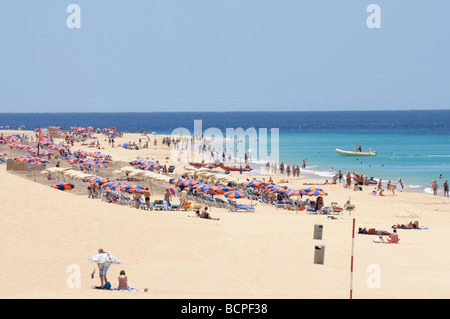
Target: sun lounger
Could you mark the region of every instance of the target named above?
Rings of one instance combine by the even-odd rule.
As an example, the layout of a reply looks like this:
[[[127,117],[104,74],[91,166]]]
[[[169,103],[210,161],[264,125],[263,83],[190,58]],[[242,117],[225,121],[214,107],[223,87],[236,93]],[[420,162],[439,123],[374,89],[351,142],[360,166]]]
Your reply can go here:
[[[155,200],[154,203],[154,210],[163,210],[164,208],[163,201],[161,200]]]
[[[245,211],[249,212],[253,212],[255,211],[255,207],[246,205],[239,205],[230,201],[229,202],[228,210],[232,212]]]
[[[283,201],[279,201],[274,205],[276,209],[280,208],[284,208],[282,209],[286,208],[286,205]]]

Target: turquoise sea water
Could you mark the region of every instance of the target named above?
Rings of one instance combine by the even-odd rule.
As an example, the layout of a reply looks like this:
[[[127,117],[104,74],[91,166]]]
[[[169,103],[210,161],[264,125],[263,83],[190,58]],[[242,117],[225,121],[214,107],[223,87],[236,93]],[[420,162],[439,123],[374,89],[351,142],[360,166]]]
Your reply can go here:
[[[367,176],[394,182],[401,178],[405,187],[409,189],[422,190],[430,192],[431,180],[437,180],[441,188],[444,181],[450,178],[450,140],[447,135],[364,134],[345,134],[307,133],[285,134],[279,137],[281,146],[280,157],[285,164],[302,166],[302,159],[307,158],[306,165],[307,171],[330,178],[340,169],[344,174],[348,171],[360,172]],[[363,150],[367,150],[371,145],[373,150],[377,152],[377,156],[365,157],[342,156],[336,153],[334,149],[354,150],[354,143],[362,144]],[[441,173],[443,178],[439,179]]]
[[[120,131],[129,132],[144,129],[148,132],[155,131],[160,134],[170,134],[177,128],[183,127],[193,132],[194,120],[202,120],[202,130],[214,127],[226,132],[226,128],[267,128],[269,132],[271,128],[279,128],[279,161],[291,165],[302,165],[302,159],[306,159],[307,173],[331,178],[340,169],[343,173],[356,171],[368,176],[394,182],[401,178],[405,187],[412,190],[430,192],[431,180],[437,180],[441,189],[445,180],[450,179],[450,110],[424,110],[420,111],[344,111],[322,112],[229,112],[123,113],[0,113],[0,126],[10,126],[15,129],[22,125],[29,130],[39,127],[60,126],[67,130],[72,126],[92,126],[102,128],[115,126]],[[353,157],[337,155],[335,149],[353,150],[356,143],[362,146],[364,151],[370,147],[379,154],[374,157]],[[441,173],[443,178],[439,179]]]

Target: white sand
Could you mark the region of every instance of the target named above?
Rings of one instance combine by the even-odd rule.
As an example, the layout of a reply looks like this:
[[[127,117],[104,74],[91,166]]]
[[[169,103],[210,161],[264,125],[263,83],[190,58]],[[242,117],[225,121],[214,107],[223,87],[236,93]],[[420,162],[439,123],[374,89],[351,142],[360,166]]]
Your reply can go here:
[[[0,198],[2,219],[0,224],[1,270],[0,280],[3,284],[0,294],[1,298],[306,298],[349,298],[352,222],[356,218],[356,230],[360,227],[375,228],[390,231],[393,224],[408,221],[394,216],[398,213],[411,211],[419,215],[420,226],[428,226],[429,230],[399,230],[400,244],[376,244],[372,242],[377,236],[355,234],[353,298],[450,298],[448,271],[450,260],[449,225],[450,199],[425,194],[404,192],[382,197],[369,195],[371,188],[359,193],[345,189],[342,184],[322,186],[329,195],[324,199],[327,206],[334,200],[342,206],[349,197],[357,209],[351,214],[344,212],[337,221],[323,216],[278,209],[259,203],[255,213],[231,213],[224,209],[212,208],[211,215],[221,219],[217,221],[188,218],[193,212],[168,212],[139,210],[87,198],[85,191],[62,192],[49,187],[49,182],[38,176],[37,181],[45,184],[33,182],[31,174],[9,173],[4,163],[0,168]],[[120,269],[126,270],[130,286],[138,289],[149,288],[149,292],[102,291],[92,288],[100,284],[97,269],[94,280],[90,276],[96,265],[87,260],[101,248],[120,259],[123,264],[110,266],[107,277],[115,288]],[[111,149],[102,139],[103,153],[112,155],[114,160],[130,161],[138,156],[149,156],[164,162],[171,152],[159,143],[158,149],[133,151],[120,148]],[[326,245],[324,265],[313,264],[315,244]],[[73,276],[70,266],[79,267],[80,288],[70,288],[66,281]],[[303,182],[322,182],[317,180],[290,177],[288,185],[293,188],[304,188]],[[323,240],[313,240],[314,224],[323,224]],[[116,145],[124,141],[136,141],[140,134],[128,134],[122,139],[116,139]],[[72,149],[97,150],[76,145]],[[162,193],[156,193],[151,199],[162,199]],[[9,149],[3,145],[0,149],[9,153]],[[177,164],[178,177],[181,169]],[[245,199],[238,202],[251,203]]]

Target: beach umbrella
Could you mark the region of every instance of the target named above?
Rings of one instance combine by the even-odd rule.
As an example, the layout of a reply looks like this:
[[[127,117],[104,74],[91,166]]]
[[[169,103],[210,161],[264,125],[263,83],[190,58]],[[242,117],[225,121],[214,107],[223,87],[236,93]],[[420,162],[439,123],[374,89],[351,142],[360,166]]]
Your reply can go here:
[[[224,187],[220,187],[220,190],[224,192],[225,193],[233,191],[235,191],[235,189],[231,187],[225,186]]]
[[[308,188],[300,190],[301,194],[301,195],[314,196],[325,196],[328,194],[322,190],[323,189],[311,187],[309,188]]]
[[[418,215],[412,212],[402,212],[404,213],[400,213],[396,215],[396,217],[405,218],[421,218]]]
[[[195,185],[199,184],[199,182],[194,180],[185,180],[185,181],[181,183],[183,185],[187,187],[191,186],[195,186]]]
[[[291,190],[287,191],[284,195],[286,197],[294,196],[298,196],[302,195],[301,191],[299,190]]]
[[[401,218],[406,218],[408,223],[408,219],[421,218],[418,215],[412,212],[402,212],[404,213],[400,213],[396,214],[396,217]]]
[[[246,196],[245,193],[244,193],[240,191],[236,190],[234,191],[228,192],[223,195],[227,198],[233,198],[231,199],[238,198],[242,198]]]
[[[286,188],[276,185],[272,186],[274,187],[269,187],[267,188],[270,192],[275,193],[286,193],[288,190]]]
[[[0,152],[0,157],[8,156],[7,155],[7,154],[3,152]]]
[[[51,185],[51,187],[56,189],[63,190],[63,191],[66,190],[70,190],[74,188],[74,185],[69,183],[59,183],[61,184],[57,184]]]
[[[101,253],[97,254],[92,256],[93,257],[88,258],[88,260],[93,262],[100,263],[119,264],[121,264],[120,260],[113,256],[107,253]]]
[[[124,192],[131,193],[141,193],[145,190],[147,190],[147,188],[141,185],[130,185],[122,187],[121,186],[121,190]]]
[[[103,168],[107,168],[108,166],[106,164],[102,163],[98,163],[90,166],[93,168],[101,169]]]
[[[184,182],[185,180],[186,182],[186,179],[178,178],[173,178],[175,179],[171,179],[170,178],[169,183],[175,185],[179,185],[179,184]]]
[[[218,187],[209,187],[211,188],[205,189],[205,193],[213,195],[218,194],[223,194],[226,192],[220,191],[222,190]]]
[[[207,184],[202,183],[197,185],[196,186],[197,191],[204,192],[208,189],[212,188],[212,186]]]
[[[203,168],[207,168],[211,169],[216,167],[216,165],[214,164],[208,163],[210,164],[206,164],[201,167]]]

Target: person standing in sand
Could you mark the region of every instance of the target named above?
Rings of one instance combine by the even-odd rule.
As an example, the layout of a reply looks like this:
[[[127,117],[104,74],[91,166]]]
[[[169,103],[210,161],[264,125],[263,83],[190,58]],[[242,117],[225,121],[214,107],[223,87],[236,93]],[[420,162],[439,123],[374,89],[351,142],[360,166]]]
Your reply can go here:
[[[108,282],[107,281],[107,276],[106,278],[107,272],[111,264],[107,262],[104,263],[98,263],[99,274],[101,283],[101,287],[103,287],[104,283]],[[101,247],[98,251],[99,254],[105,253]]]
[[[377,188],[378,194],[379,196],[383,196],[382,180],[381,177],[378,183],[378,190]]]
[[[401,192],[402,191],[404,187],[402,182],[401,179],[398,179],[397,186],[396,184],[396,189]]]
[[[180,194],[180,205],[178,209],[179,210],[180,210],[186,206],[187,202],[187,193],[185,189],[183,189]]]
[[[433,181],[432,184],[433,194],[436,195],[437,195],[438,191],[438,185],[436,181]]]
[[[151,194],[150,193],[146,188],[143,192],[143,194],[144,196],[147,209],[148,210],[150,210],[150,198]]]
[[[449,187],[447,179],[443,185],[444,193],[444,197],[449,197]]]
[[[351,186],[351,177],[350,172],[347,172],[346,177],[346,182],[347,188],[350,188]]]
[[[172,197],[169,191],[169,188],[168,190],[167,188],[165,193],[163,202],[164,210],[169,210],[171,204],[170,204]]]

